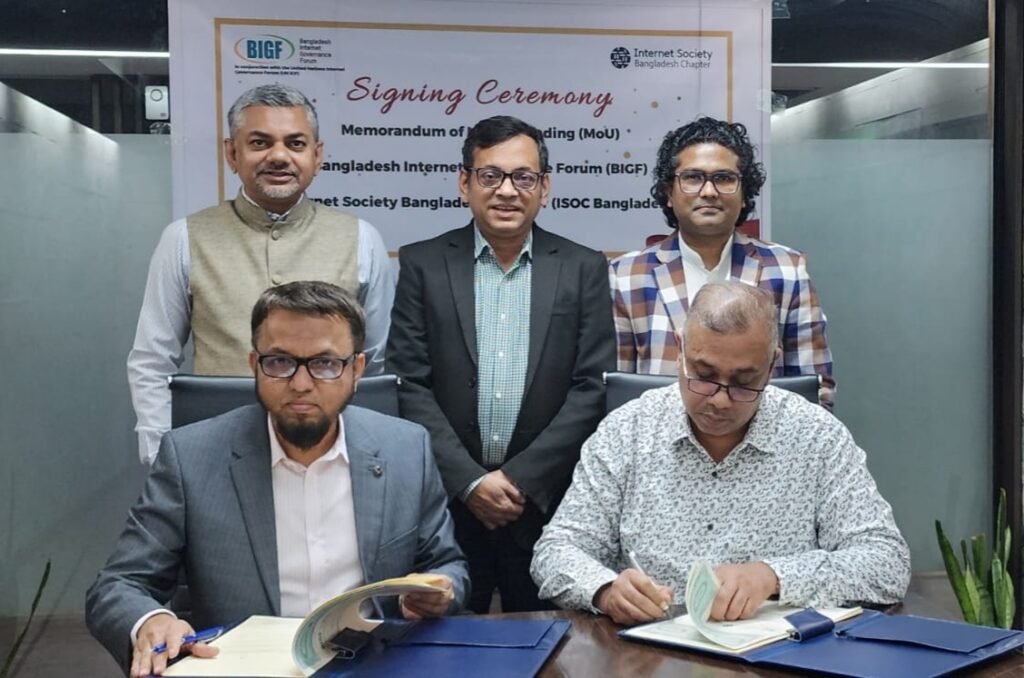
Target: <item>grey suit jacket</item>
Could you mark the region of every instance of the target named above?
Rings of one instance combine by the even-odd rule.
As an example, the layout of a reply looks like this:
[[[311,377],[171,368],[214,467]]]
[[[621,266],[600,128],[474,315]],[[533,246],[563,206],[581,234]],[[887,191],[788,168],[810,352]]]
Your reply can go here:
[[[264,408],[255,404],[167,433],[138,503],[130,511],[127,523],[113,554],[86,595],[86,620],[91,632],[125,668],[131,663],[130,629],[142,615],[164,606],[176,590],[181,565],[185,565],[193,608],[193,624],[197,629],[241,621],[252,614],[280,615],[280,597],[269,441]],[[362,569],[367,582],[423,571],[447,574],[455,585],[454,611],[461,609],[468,587],[467,564],[455,541],[444,492],[425,429],[415,424],[353,406],[343,412],[345,436],[351,468],[355,519]],[[384,614],[398,615],[395,599],[384,601]]]

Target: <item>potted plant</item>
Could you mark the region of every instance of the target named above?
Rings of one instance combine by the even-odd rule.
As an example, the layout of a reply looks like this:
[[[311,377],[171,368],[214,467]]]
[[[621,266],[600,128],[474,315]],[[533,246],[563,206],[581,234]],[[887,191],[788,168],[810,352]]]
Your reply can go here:
[[[1006,523],[1006,491],[1001,489],[998,505],[993,550],[989,552],[985,534],[979,534],[970,538],[970,550],[965,539],[960,542],[963,566],[959,561],[939,521],[935,522],[937,536],[947,575],[956,596],[964,618],[969,623],[1010,629],[1015,615],[1015,602],[1014,585],[1008,570],[1012,537],[1010,528]]]

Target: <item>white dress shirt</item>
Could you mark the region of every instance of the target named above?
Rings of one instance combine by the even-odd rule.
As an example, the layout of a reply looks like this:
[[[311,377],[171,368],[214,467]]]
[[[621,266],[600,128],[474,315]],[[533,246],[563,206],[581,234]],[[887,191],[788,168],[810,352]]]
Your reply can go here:
[[[180,219],[166,227],[153,253],[133,347],[127,359],[128,379],[137,420],[135,429],[138,434],[140,461],[150,464],[158,452],[161,437],[171,426],[171,399],[168,378],[175,373],[183,362],[183,351],[191,331],[192,294],[190,284],[191,257],[186,219]],[[382,373],[384,368],[384,351],[390,323],[390,311],[394,300],[395,282],[393,272],[384,243],[378,231],[370,224],[360,219],[358,225],[357,260],[358,300],[366,312],[366,375]]]
[[[731,278],[731,256],[733,241],[732,235],[723,247],[719,262],[715,267],[709,270],[705,266],[701,255],[687,245],[680,234],[677,234],[683,266],[688,300],[688,304],[692,305],[694,298],[699,290],[707,283],[725,282]]]
[[[307,467],[287,457],[275,434],[268,415],[278,564],[282,617],[302,617],[322,603],[343,592],[362,585],[363,577],[357,540],[350,468],[341,416],[338,422],[339,428],[337,441],[325,454]]]

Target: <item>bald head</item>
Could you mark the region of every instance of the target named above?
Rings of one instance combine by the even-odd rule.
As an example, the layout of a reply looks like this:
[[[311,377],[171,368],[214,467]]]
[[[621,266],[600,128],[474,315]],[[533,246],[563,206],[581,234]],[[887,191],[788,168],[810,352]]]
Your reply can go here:
[[[684,346],[693,324],[720,334],[740,334],[756,328],[767,333],[771,340],[766,351],[771,358],[778,343],[778,313],[771,294],[759,288],[736,281],[705,284],[698,292],[688,312],[683,331]]]

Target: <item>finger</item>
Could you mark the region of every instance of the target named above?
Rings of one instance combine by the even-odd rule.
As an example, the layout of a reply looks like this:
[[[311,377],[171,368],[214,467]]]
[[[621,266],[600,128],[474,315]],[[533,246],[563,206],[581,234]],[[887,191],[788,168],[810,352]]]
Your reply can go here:
[[[614,612],[611,616],[618,624],[630,625],[652,620],[654,617],[648,616],[630,600],[620,595],[618,596],[613,596],[613,601],[610,602],[610,606]]]
[[[762,601],[755,596],[750,596],[743,608],[740,614],[740,619],[748,619],[755,616],[759,608]]]
[[[201,642],[189,646],[190,654],[195,657],[206,658],[210,658],[216,656],[219,652],[220,648]]]
[[[130,675],[134,678],[138,678],[143,675],[142,672],[142,650],[137,642],[133,655],[132,666],[131,664]]]
[[[740,589],[732,599],[725,613],[724,618],[729,621],[734,621],[741,618],[743,611],[749,600],[749,596]]]
[[[167,667],[168,654],[167,651],[162,653],[151,654],[150,666],[149,671],[154,675],[161,675]],[[142,668],[145,672],[146,668],[144,660]],[[143,676],[147,675],[144,671]]]
[[[723,583],[722,587],[717,593],[712,605],[710,613],[710,617],[716,620],[722,620],[726,618],[725,616],[731,602],[736,593],[735,585]]]
[[[669,586],[657,586],[660,596],[660,602],[663,604],[662,607],[667,610],[671,605],[674,598],[674,589]]]
[[[648,588],[644,590],[637,587],[635,580],[631,578],[626,582],[628,586],[623,586],[621,593],[623,598],[643,614],[638,619],[648,620],[658,618],[664,615],[664,611],[659,603],[660,593],[654,585],[647,579]],[[655,598],[649,596],[646,591],[650,589]],[[644,577],[637,572],[635,576]]]
[[[667,587],[661,587],[657,585],[646,575],[636,570],[630,570],[629,580],[640,594],[654,605],[658,610],[654,615],[663,615],[669,605],[671,598],[666,599],[663,593],[662,589]]]

